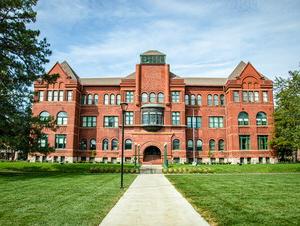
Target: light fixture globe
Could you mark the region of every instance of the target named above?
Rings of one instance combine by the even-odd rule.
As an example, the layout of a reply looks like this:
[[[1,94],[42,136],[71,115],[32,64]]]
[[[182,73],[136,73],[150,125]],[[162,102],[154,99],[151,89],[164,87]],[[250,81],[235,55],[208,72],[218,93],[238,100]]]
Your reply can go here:
[[[128,107],[128,103],[126,102],[122,102],[120,103],[122,111],[126,111]]]

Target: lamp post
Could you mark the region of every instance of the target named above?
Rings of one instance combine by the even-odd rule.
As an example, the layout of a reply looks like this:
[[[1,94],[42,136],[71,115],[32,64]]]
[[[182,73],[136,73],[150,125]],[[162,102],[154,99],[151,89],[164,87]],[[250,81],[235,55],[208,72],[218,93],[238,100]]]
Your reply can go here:
[[[121,184],[120,188],[124,188],[123,183],[124,166],[124,131],[125,117],[125,113],[127,109],[128,105],[128,103],[124,102],[123,102],[119,105],[121,105],[122,113],[122,140],[121,144],[122,142],[121,151],[122,151],[121,154]]]

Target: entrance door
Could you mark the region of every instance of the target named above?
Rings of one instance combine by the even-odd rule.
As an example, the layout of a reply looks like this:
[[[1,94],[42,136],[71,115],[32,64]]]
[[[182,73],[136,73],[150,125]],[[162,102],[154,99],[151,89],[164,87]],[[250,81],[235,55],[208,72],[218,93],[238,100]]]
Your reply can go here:
[[[144,156],[143,161],[145,164],[162,164],[161,155],[160,149],[155,146],[150,146],[146,148],[144,152]]]

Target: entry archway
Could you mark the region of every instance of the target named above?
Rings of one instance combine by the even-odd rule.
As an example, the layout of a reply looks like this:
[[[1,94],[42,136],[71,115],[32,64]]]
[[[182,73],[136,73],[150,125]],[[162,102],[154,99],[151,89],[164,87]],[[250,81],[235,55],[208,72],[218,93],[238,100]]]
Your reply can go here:
[[[144,150],[143,161],[146,164],[160,164],[162,163],[161,156],[161,152],[159,148],[155,146],[149,146]]]

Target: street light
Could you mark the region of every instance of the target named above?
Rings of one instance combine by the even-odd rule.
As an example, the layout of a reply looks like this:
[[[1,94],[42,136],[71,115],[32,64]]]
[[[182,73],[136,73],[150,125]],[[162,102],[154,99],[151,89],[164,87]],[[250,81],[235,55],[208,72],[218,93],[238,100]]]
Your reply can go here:
[[[125,117],[125,113],[127,109],[128,105],[128,103],[124,102],[123,102],[119,105],[121,105],[122,113],[122,141],[121,152],[122,150],[121,155],[121,184],[120,188],[124,188],[123,183],[124,166],[124,131]]]

